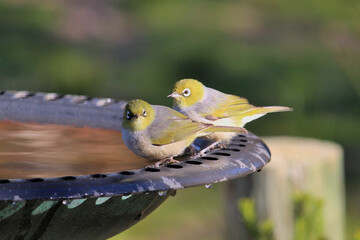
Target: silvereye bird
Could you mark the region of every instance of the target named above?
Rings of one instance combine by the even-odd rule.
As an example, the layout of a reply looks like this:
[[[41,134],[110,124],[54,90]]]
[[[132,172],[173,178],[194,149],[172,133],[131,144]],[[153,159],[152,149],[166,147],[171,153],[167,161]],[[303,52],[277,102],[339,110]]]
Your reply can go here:
[[[237,96],[223,93],[217,90],[205,86],[200,82],[194,79],[184,79],[175,83],[173,91],[168,97],[174,98],[174,109],[179,111],[195,121],[208,123],[216,125],[229,126],[244,127],[245,124],[262,116],[267,113],[274,112],[291,111],[291,108],[279,106],[259,107],[249,104],[247,99]],[[221,142],[228,142],[237,134],[234,132],[213,132],[204,137],[210,140],[215,141],[210,147],[202,151],[201,153]]]
[[[188,147],[197,137],[202,136],[208,133],[217,131],[226,132],[248,132],[244,129],[239,127],[228,127],[216,126],[212,124],[198,122],[190,119],[184,115],[168,107],[156,105],[151,105],[142,100],[137,99],[128,102],[125,107],[124,112],[121,131],[123,140],[127,147],[136,154],[143,157],[155,160],[161,160],[156,165],[158,166],[166,160],[174,161],[172,157],[182,154],[186,147]]]

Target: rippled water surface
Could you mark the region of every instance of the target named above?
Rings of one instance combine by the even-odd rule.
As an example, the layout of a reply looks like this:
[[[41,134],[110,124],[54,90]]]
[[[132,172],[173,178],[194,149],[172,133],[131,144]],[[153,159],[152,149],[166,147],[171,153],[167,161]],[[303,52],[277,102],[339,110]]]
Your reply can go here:
[[[98,173],[104,173],[141,168],[149,164],[149,161],[134,154],[125,146],[122,140],[120,132],[105,130],[86,128],[78,128],[66,126],[29,124],[6,122],[0,122],[0,179],[28,178],[41,177],[55,177],[71,175],[82,175]]]

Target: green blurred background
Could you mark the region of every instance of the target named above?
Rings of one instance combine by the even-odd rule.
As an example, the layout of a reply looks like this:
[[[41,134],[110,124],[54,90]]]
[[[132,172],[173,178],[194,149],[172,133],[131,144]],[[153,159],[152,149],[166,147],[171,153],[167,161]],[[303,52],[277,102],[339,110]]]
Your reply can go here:
[[[182,78],[196,78],[208,86],[247,98],[255,105],[281,105],[293,107],[295,112],[268,116],[247,125],[248,129],[259,135],[294,135],[333,140],[343,145],[345,154],[348,239],[352,239],[355,226],[360,226],[360,163],[360,1],[318,0],[246,0],[242,1],[228,0],[224,1],[204,0],[183,1],[75,0],[0,0],[0,89],[27,90],[90,95],[126,99],[141,98],[155,104],[171,105],[171,100],[166,98],[175,82]],[[163,228],[162,223],[171,215],[184,215],[184,219],[203,226],[203,236],[221,236],[222,225],[217,222],[206,224],[208,217],[198,218],[197,214],[214,214],[214,219],[221,219],[221,184],[214,190],[197,189],[180,191],[180,196],[170,200],[153,215],[164,219],[153,226],[147,220],[123,234],[128,239],[141,239],[142,232],[147,240],[155,228]],[[198,194],[215,203],[208,208],[215,212],[201,211],[194,202],[193,194]],[[187,215],[182,212],[190,209]]]

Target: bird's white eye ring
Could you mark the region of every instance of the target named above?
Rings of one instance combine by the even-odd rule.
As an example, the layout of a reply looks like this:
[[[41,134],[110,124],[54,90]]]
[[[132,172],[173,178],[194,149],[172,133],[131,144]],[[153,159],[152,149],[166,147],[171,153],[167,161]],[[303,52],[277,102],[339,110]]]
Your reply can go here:
[[[126,119],[127,118],[129,121],[131,119],[131,115],[130,111],[127,111]]]
[[[187,97],[189,96],[191,92],[189,88],[187,88],[183,90],[183,94],[186,98]]]
[[[147,113],[145,109],[143,109],[143,112],[142,114],[145,118],[147,115]]]

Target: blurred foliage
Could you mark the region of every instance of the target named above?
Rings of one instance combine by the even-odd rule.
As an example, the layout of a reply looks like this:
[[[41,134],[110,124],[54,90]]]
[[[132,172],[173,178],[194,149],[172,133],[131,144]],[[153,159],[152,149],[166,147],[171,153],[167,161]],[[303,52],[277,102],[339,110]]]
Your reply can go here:
[[[304,193],[298,193],[294,195],[294,235],[293,240],[301,240],[305,239],[312,240],[324,240],[326,239],[323,232],[323,201],[311,195]],[[273,223],[269,220],[259,221],[255,208],[255,200],[248,198],[239,199],[238,207],[243,219],[245,226],[249,232],[252,239],[261,240],[270,240],[274,239]]]
[[[239,201],[238,206],[239,210],[242,215],[245,227],[249,232],[252,239],[261,240],[272,240],[274,239],[273,232],[273,225],[271,221],[270,220],[262,221],[264,222],[259,222],[255,209],[255,201],[249,198],[244,198]]]
[[[354,234],[354,240],[360,240],[360,227],[359,230],[358,228]]]
[[[300,240],[304,239],[313,240],[326,240],[323,230],[324,226],[323,227],[324,222],[323,217],[323,201],[309,194],[299,193],[294,196],[294,207],[295,215],[294,213],[295,221],[294,236],[294,240]]]

